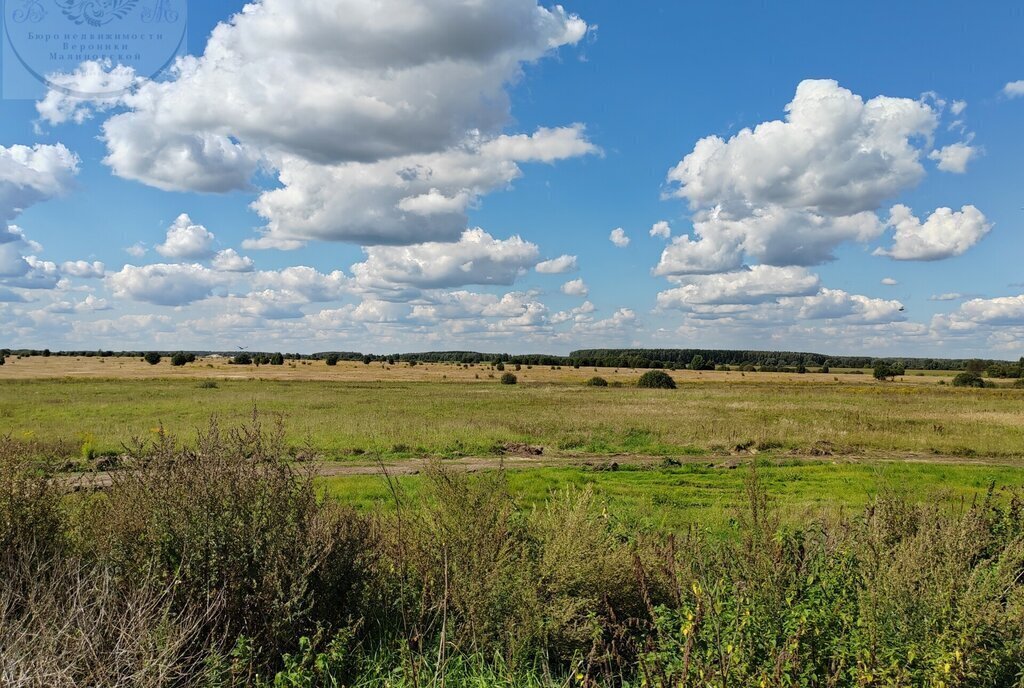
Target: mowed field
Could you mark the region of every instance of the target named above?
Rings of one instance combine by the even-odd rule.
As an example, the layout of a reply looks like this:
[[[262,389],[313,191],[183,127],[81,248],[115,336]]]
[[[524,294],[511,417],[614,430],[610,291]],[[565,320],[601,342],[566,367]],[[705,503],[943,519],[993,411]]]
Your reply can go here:
[[[281,417],[288,445],[337,468],[323,481],[328,492],[363,509],[388,508],[388,487],[378,475],[346,475],[343,467],[368,467],[382,461],[398,472],[427,458],[473,470],[499,465],[502,456],[522,452],[521,444],[544,449],[540,457],[515,463],[508,480],[529,504],[568,486],[591,486],[614,512],[651,528],[705,523],[717,529],[729,526],[729,507],[742,500],[744,465],[757,460],[764,483],[794,517],[807,510],[859,508],[880,491],[902,492],[913,498],[963,503],[989,488],[1012,489],[1024,484],[1024,389],[957,389],[939,383],[953,375],[909,375],[893,383],[876,383],[869,374],[792,374],[673,371],[678,390],[640,390],[633,385],[643,370],[522,368],[517,386],[502,386],[490,366],[380,364],[292,362],[280,367],[229,366],[223,359],[205,359],[183,368],[149,365],[135,359],[36,357],[9,361],[0,370],[0,433],[14,440],[63,445],[85,467],[82,455],[116,453],[134,438],[152,438],[161,427],[186,442],[215,415],[226,427],[246,421],[255,408],[266,417]],[[583,383],[596,374],[623,385],[596,389]],[[400,481],[415,494],[419,478],[404,475]]]

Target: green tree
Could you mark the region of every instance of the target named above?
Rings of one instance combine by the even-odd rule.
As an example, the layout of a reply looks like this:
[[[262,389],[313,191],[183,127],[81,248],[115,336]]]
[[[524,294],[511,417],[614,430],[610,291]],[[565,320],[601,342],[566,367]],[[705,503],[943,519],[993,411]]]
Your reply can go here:
[[[510,372],[507,372],[502,375],[500,379],[500,383],[504,385],[516,385],[518,381],[516,375]]]
[[[151,365],[156,365],[160,363],[162,359],[161,355],[156,352],[149,352],[145,354],[144,359],[145,362]]]
[[[689,367],[693,370],[704,370],[705,361],[703,356],[697,353],[692,359]]]
[[[873,375],[876,380],[883,381],[889,379],[894,378],[895,374],[891,365],[888,362],[878,361],[874,367]]]
[[[186,354],[182,352],[176,352],[171,358],[171,365],[175,367],[181,367],[188,363],[188,358]]]
[[[276,353],[271,356],[270,364],[276,366],[280,366],[284,364],[284,356],[280,353]]]
[[[326,358],[326,365],[331,366],[336,366],[340,358],[338,354],[329,354]]]

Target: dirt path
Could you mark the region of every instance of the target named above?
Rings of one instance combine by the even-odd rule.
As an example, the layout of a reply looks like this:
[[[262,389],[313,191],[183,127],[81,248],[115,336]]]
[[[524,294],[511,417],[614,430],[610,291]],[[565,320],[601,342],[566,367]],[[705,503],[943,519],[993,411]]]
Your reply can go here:
[[[513,455],[486,457],[463,457],[452,459],[417,458],[386,462],[382,464],[327,462],[317,462],[310,467],[317,477],[333,477],[379,475],[417,475],[435,461],[450,471],[473,472],[503,468],[511,470],[525,470],[561,467],[589,468],[595,470],[616,470],[621,467],[639,467],[680,466],[684,464],[696,464],[726,470],[739,468],[755,457],[750,453],[673,457],[622,454],[624,455],[525,456]],[[1024,457],[969,457],[911,454],[892,455],[770,455],[762,457],[770,461],[794,461],[841,463],[909,463],[978,465],[1024,467]],[[100,490],[109,488],[113,482],[113,472],[102,471],[91,473],[70,473],[57,478],[69,491]]]

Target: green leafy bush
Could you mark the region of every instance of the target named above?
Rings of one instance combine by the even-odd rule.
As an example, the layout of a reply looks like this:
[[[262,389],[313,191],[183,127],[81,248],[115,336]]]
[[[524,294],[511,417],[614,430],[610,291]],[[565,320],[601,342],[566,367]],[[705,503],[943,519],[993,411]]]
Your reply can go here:
[[[585,384],[588,386],[597,387],[608,387],[608,381],[602,377],[596,376],[587,380]]]
[[[644,388],[663,389],[676,389],[676,384],[673,378],[666,372],[659,370],[652,370],[643,374],[638,381],[638,387]]]
[[[336,354],[329,354],[326,358],[326,366],[336,366],[341,358]]]
[[[516,385],[518,381],[517,376],[513,373],[507,372],[502,375],[500,379],[500,383],[504,385]]]
[[[147,352],[143,357],[145,362],[151,365],[156,365],[160,363],[162,359],[161,355],[156,352]]]
[[[982,388],[986,387],[986,382],[979,374],[971,372],[965,372],[957,375],[953,380],[952,385],[956,387],[967,387]]]

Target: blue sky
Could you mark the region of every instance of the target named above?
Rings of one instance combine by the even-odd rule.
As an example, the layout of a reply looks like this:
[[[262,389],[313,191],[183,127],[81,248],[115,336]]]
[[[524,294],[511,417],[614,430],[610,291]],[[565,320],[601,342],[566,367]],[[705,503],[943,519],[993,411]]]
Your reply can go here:
[[[242,2],[190,3],[188,57],[178,72],[157,77],[111,64],[86,63],[53,80],[77,93],[108,93],[107,99],[67,96],[39,85],[37,100],[0,100],[0,210],[15,229],[0,230],[0,345],[54,348],[165,348],[386,351],[459,348],[524,352],[614,346],[770,348],[892,355],[1020,357],[1024,352],[1024,276],[1020,272],[1024,98],[1024,8],[998,1],[965,10],[960,3],[565,2],[563,8],[527,0],[376,3],[378,14],[356,0],[263,0],[236,20]],[[630,242],[622,247],[609,239],[617,227]]]

